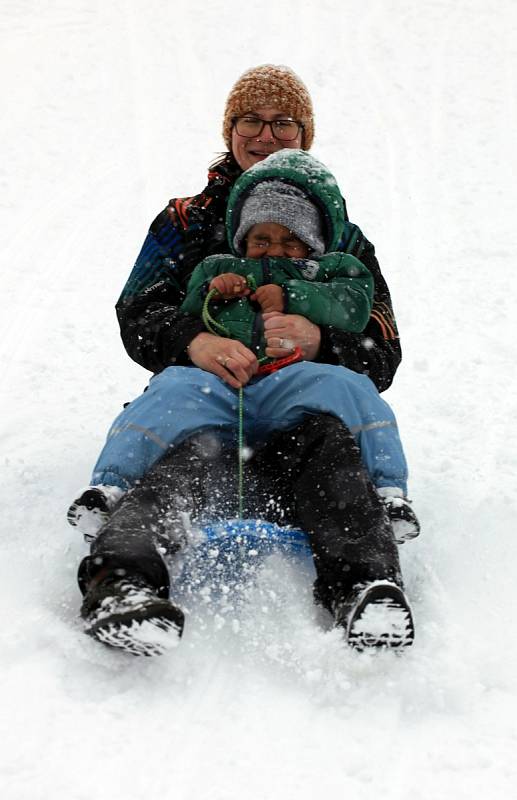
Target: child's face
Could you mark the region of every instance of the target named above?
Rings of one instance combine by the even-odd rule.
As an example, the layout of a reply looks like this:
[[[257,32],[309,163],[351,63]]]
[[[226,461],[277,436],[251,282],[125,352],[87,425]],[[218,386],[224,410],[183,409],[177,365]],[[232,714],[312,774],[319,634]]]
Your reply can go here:
[[[308,245],[301,240],[291,231],[287,227],[271,222],[255,224],[248,233],[246,240],[246,257],[253,258],[260,258],[264,256],[276,257],[305,258],[309,255],[310,249]]]

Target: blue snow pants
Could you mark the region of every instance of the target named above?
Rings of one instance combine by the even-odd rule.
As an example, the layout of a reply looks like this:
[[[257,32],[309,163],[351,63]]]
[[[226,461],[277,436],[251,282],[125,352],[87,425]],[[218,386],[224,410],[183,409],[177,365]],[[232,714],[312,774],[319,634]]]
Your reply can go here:
[[[266,440],[271,432],[290,429],[301,423],[308,414],[328,413],[338,417],[355,437],[360,449],[362,459],[375,487],[397,487],[407,494],[407,466],[394,415],[369,378],[343,367],[309,362],[300,362],[263,377],[255,378],[243,390],[244,407],[243,422],[246,445],[252,448],[254,444]],[[128,405],[116,419],[109,431],[106,443],[95,466],[91,484],[117,485],[126,490],[146,474],[171,446],[177,446],[192,435],[210,431],[223,439],[237,442],[239,393],[213,374],[197,368],[171,366],[152,378],[146,391]]]

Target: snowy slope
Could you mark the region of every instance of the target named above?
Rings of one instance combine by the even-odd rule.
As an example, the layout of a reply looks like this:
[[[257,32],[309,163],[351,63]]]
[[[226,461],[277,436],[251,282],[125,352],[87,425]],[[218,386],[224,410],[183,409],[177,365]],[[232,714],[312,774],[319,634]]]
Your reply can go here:
[[[363,0],[322,0],[271,2],[136,0],[1,0],[0,73],[4,98],[0,137],[0,233],[1,527],[0,587],[3,616],[0,658],[0,795],[7,800],[170,797],[186,800],[341,798],[359,799],[513,798],[517,792],[515,545],[517,443],[514,326],[517,191],[515,185],[517,5],[509,0],[491,6],[481,0]],[[401,552],[417,624],[418,642],[403,660],[388,654],[362,657],[348,651],[311,604],[308,574],[273,560],[242,607],[225,613],[201,602],[193,611],[181,647],[159,660],[137,660],[103,649],[80,633],[75,570],[85,547],[63,519],[68,502],[85,482],[110,420],[146,383],[148,374],[128,359],[120,343],[113,306],[151,221],[171,195],[192,194],[203,186],[207,164],[219,150],[222,109],[230,85],[247,66],[268,61],[291,64],[313,93],[318,120],[314,153],[335,172],[348,199],[350,216],[375,243],[397,312],[406,357],[387,398],[397,411],[412,471],[410,487],[425,533]]]

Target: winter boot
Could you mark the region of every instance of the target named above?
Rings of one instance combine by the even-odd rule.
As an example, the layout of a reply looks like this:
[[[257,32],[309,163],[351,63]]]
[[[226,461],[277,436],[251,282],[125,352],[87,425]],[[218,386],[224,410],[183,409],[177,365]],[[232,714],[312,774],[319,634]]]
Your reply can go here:
[[[376,489],[383,502],[389,517],[397,544],[401,544],[418,536],[420,532],[420,524],[416,515],[412,508],[409,500],[404,497],[402,490],[396,487],[382,487]]]
[[[400,651],[414,643],[414,626],[409,604],[401,588],[389,580],[379,580],[366,583],[356,584],[346,599],[333,605],[336,624],[345,630],[347,642],[352,647],[360,651],[370,648],[387,648]]]
[[[78,527],[87,542],[92,542],[100,529],[105,523],[113,510],[125,492],[117,486],[108,486],[101,485],[87,487],[78,498],[76,498],[69,508],[67,514],[67,519],[70,525]]]
[[[140,575],[129,575],[122,577],[115,572],[98,580],[93,579],[84,598],[80,614],[86,622],[86,632],[106,645],[123,649],[132,654],[150,656],[159,655],[176,646],[182,634],[184,623],[184,616],[182,611],[168,600],[159,597],[153,587]]]

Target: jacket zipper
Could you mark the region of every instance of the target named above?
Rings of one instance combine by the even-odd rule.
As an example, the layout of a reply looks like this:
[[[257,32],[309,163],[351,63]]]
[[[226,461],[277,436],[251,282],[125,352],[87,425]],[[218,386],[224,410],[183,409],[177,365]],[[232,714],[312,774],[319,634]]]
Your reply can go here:
[[[251,348],[254,353],[259,353],[264,337],[264,323],[262,313],[261,311],[257,311],[254,318],[251,342]],[[263,257],[261,260],[262,272],[262,284],[272,283],[272,273],[268,257]]]

